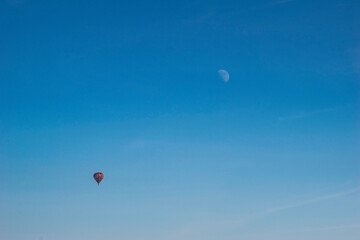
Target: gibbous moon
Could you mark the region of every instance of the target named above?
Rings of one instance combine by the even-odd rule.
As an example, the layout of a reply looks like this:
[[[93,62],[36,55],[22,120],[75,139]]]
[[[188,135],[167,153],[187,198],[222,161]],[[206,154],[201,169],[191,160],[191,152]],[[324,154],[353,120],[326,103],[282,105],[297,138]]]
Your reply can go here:
[[[221,77],[224,82],[228,82],[229,80],[229,73],[225,70],[222,69],[218,70],[218,73],[220,77]]]

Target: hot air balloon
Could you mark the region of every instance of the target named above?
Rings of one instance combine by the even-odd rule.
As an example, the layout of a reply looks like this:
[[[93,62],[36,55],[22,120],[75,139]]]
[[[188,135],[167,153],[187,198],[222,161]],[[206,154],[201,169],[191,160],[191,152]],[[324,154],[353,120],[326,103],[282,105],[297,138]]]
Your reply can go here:
[[[93,176],[95,180],[98,184],[98,186],[103,179],[104,177],[104,174],[100,172],[95,172]]]

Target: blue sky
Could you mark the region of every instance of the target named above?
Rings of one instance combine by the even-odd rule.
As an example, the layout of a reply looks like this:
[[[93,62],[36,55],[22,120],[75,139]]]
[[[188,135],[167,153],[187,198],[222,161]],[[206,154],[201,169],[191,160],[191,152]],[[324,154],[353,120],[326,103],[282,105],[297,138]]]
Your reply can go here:
[[[356,240],[360,233],[359,89],[360,59],[360,3],[356,1],[265,0],[260,1],[55,1],[5,0],[0,3],[0,187],[0,240],[87,240],[96,238],[138,240],[202,240],[233,240],[237,239],[260,240]],[[99,188],[92,177],[95,171],[102,171],[105,176]],[[221,68],[229,71],[230,79],[225,83],[217,73]]]

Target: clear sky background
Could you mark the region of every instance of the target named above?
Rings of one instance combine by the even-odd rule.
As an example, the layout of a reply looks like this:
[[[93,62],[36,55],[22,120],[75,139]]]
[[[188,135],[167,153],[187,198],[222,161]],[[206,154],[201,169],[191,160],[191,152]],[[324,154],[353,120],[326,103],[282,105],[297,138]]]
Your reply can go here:
[[[221,1],[204,0],[158,1],[115,1],[88,0],[76,1],[0,0],[0,240],[87,240],[91,239],[132,240],[357,240],[360,233],[360,163],[359,159],[360,53],[360,2],[356,0],[301,0]],[[91,176],[95,171],[102,171],[105,176],[99,188]],[[225,83],[218,75],[218,69],[228,70],[231,79]]]

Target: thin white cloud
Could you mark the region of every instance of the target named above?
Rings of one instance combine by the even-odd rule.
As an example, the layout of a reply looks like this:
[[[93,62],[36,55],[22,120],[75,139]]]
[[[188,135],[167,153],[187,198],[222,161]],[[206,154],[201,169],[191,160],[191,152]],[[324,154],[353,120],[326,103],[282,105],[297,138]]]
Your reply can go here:
[[[8,4],[12,5],[13,6],[19,6],[25,3],[26,0],[7,0]]]
[[[285,231],[268,232],[264,232],[257,234],[258,233],[247,235],[247,237],[249,237],[259,239],[265,238],[268,236],[277,236],[279,240],[280,239],[284,239],[284,235],[285,236],[304,233],[321,232],[326,232],[339,230],[354,229],[359,229],[360,227],[360,223],[354,223],[356,224],[345,225],[327,226],[323,227],[309,228]]]
[[[225,221],[226,217],[214,219],[210,218],[185,224],[170,234],[167,239],[215,239],[216,234],[221,234],[225,231],[230,231],[242,227],[255,220],[278,212],[321,202],[349,195],[360,192],[360,187],[356,187],[348,190],[326,195],[319,196],[302,201],[268,209],[262,212],[253,214],[240,221]],[[303,229],[296,229],[288,231],[273,232],[265,234],[264,233],[245,235],[241,238],[251,237],[251,239],[265,239],[271,235],[281,235],[301,233],[320,231],[331,231],[345,229],[355,229],[360,228],[360,224],[356,223],[349,225],[341,225],[320,227]]]
[[[306,112],[301,112],[296,114],[280,117],[279,118],[280,121],[294,120],[309,117],[315,115],[317,115],[323,113],[332,112],[337,110],[340,108],[324,108],[326,109],[322,109]]]
[[[355,58],[354,67],[356,72],[359,73],[360,73],[360,45],[355,51],[354,49]]]
[[[266,214],[270,214],[278,212],[284,210],[299,207],[323,201],[340,197],[349,195],[360,191],[360,187],[358,187],[346,191],[340,192],[334,194],[326,195],[318,197],[313,198],[305,201],[287,205],[282,206],[269,209],[266,211],[265,212]]]
[[[182,20],[183,23],[186,24],[201,24],[208,21],[210,19],[214,16],[214,12],[210,10],[209,10],[205,12],[196,16]]]
[[[293,232],[296,233],[308,232],[323,231],[339,230],[342,229],[353,229],[360,228],[360,222],[359,224],[345,225],[332,226],[320,227],[316,228],[306,229],[295,231]]]
[[[269,3],[269,6],[280,5],[280,4],[284,4],[296,1],[297,0],[277,0],[279,1],[275,1],[271,3]]]
[[[256,213],[249,216],[241,221],[237,222],[241,225],[247,224],[248,223],[254,220],[265,217],[272,214],[282,211],[299,207],[301,207],[312,204],[324,201],[341,197],[353,194],[357,192],[360,192],[360,187],[356,187],[358,188],[355,188],[340,192],[332,194],[316,197],[306,200],[299,202],[272,208],[266,210],[262,212]]]
[[[255,9],[259,9],[266,8],[279,5],[285,4],[297,1],[295,0],[276,0],[278,1],[274,1],[263,4],[259,6],[255,7]]]

